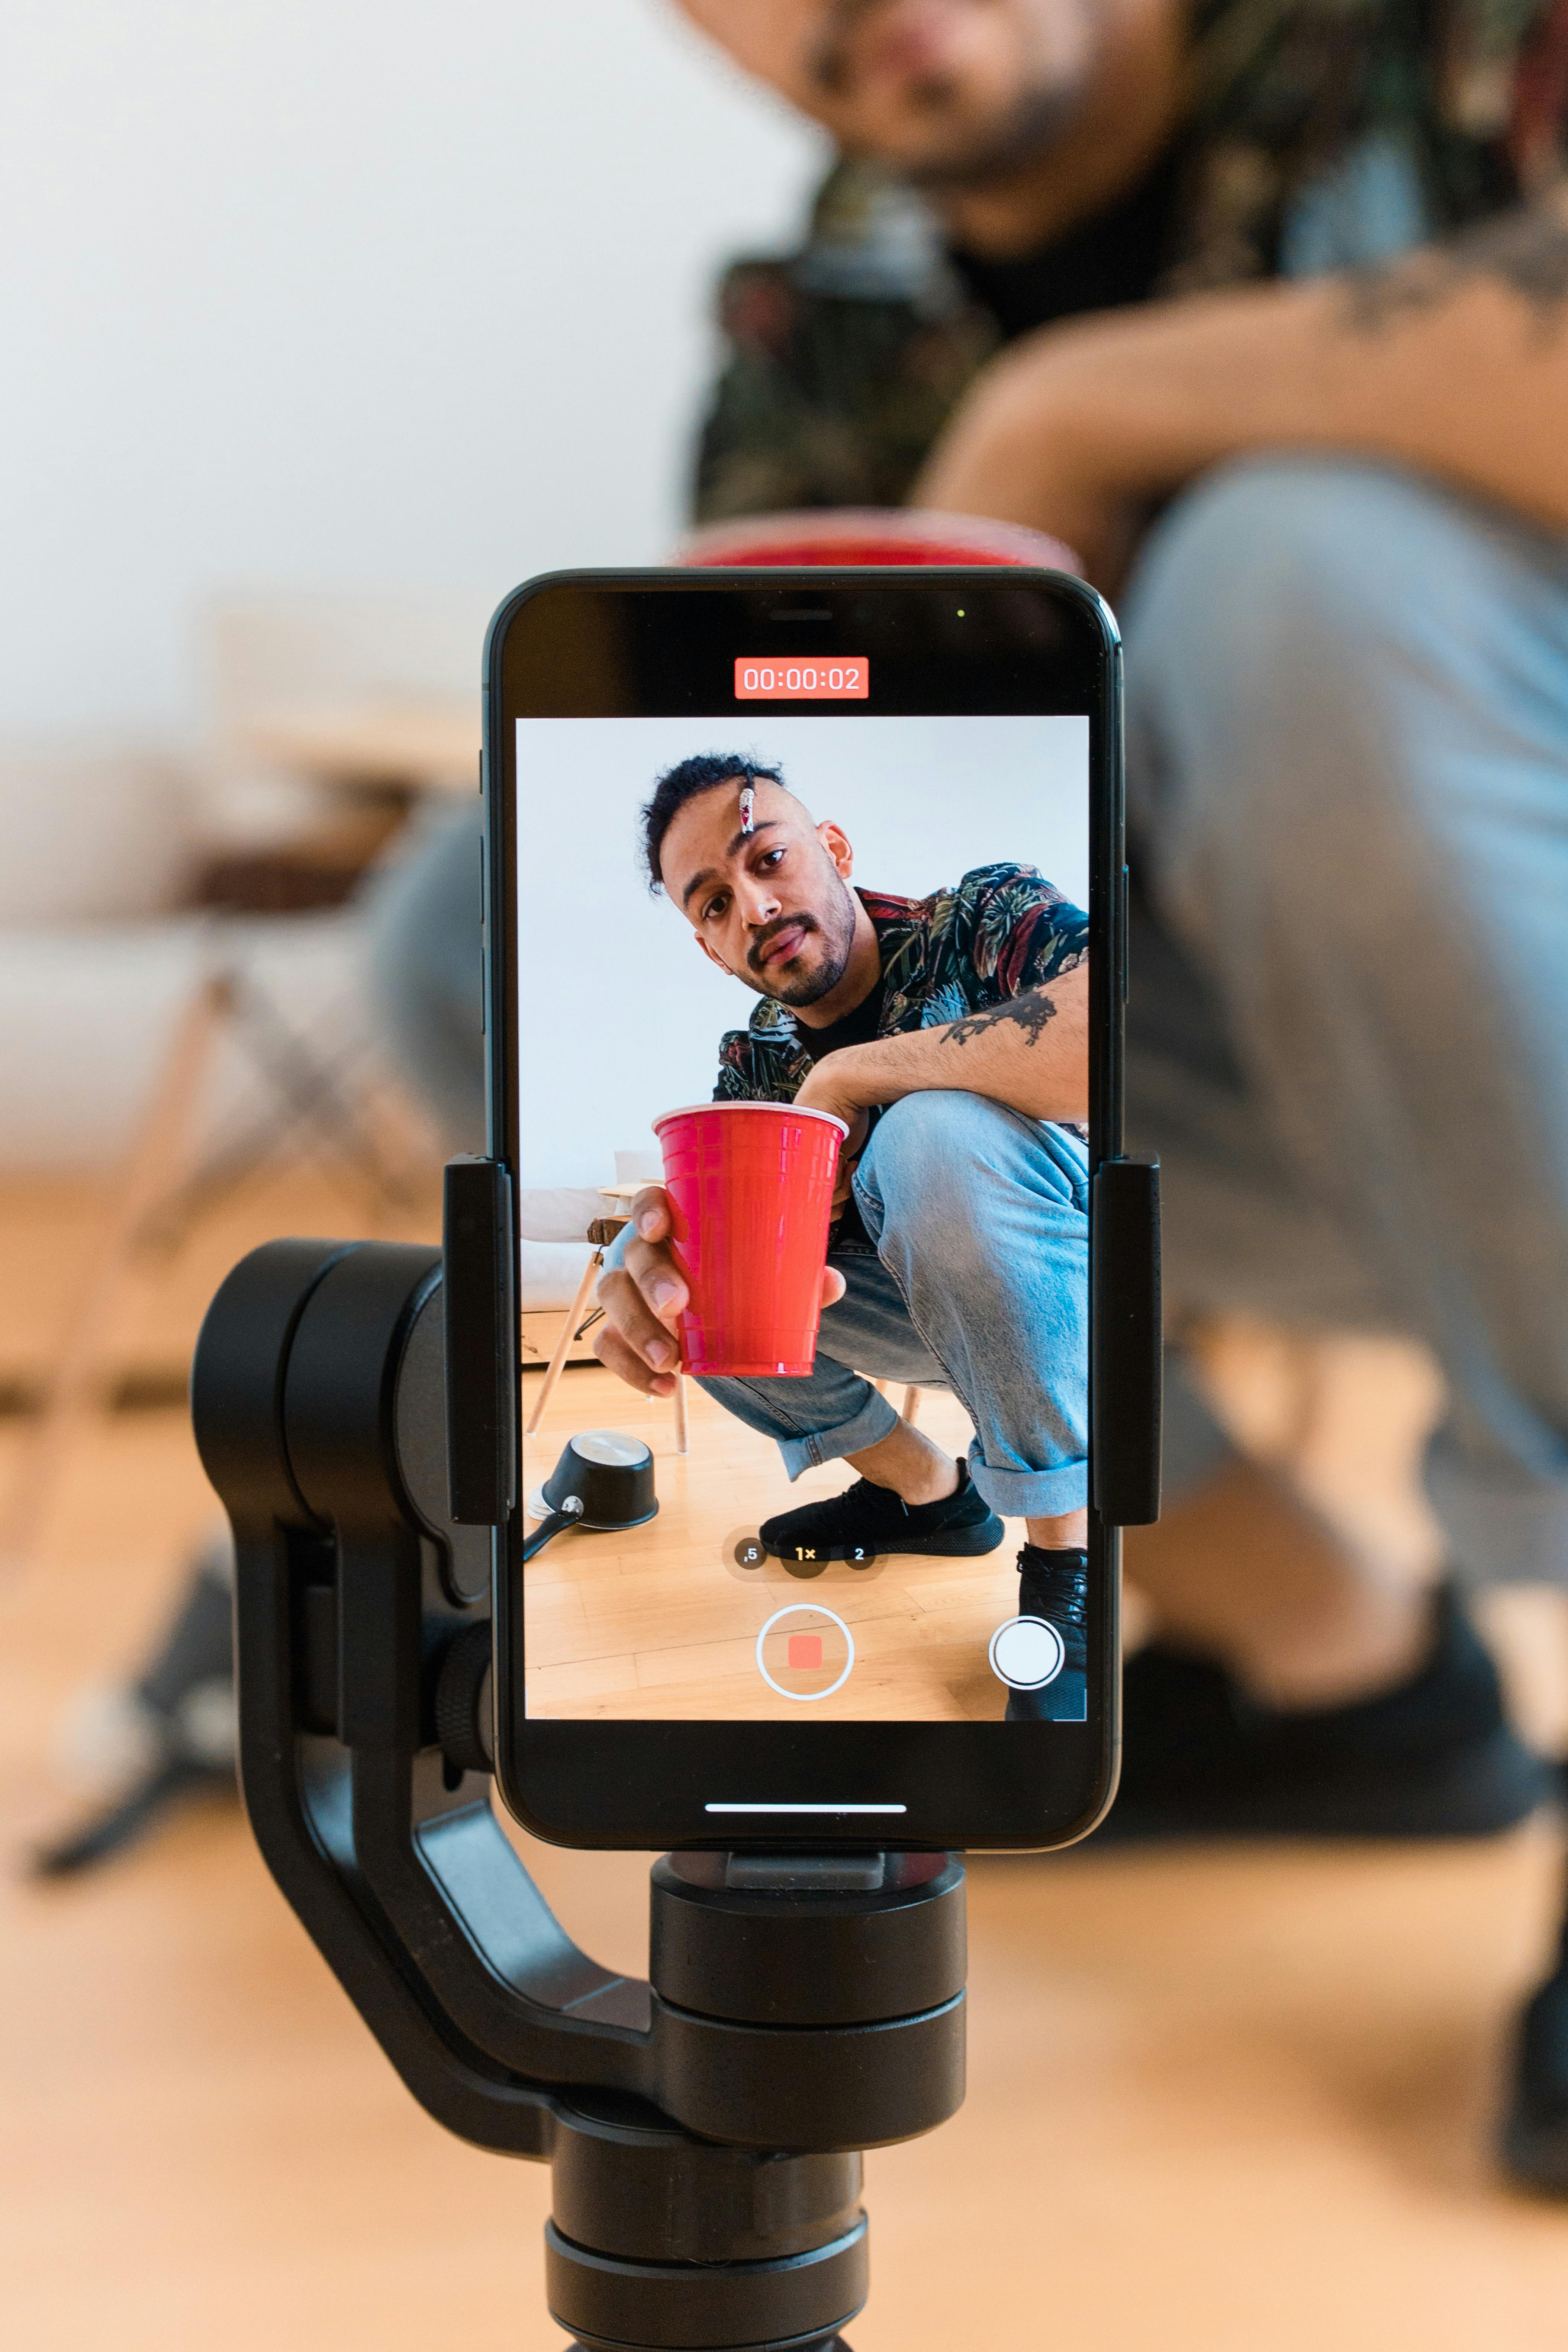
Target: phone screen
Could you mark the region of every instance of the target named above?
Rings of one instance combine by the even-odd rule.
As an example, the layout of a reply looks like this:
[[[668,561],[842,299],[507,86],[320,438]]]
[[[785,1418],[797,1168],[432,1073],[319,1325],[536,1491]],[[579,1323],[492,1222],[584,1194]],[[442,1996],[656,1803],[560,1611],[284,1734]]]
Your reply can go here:
[[[512,911],[508,1020],[522,1334],[521,1542],[513,1542],[521,1649],[510,1702],[521,1726],[773,1727],[772,1743],[714,1753],[700,1806],[714,1832],[805,1810],[763,1762],[855,1727],[990,1727],[992,1739],[1070,1744],[1078,1774],[1105,1685],[1107,1536],[1091,1517],[1089,1181],[1107,1103],[1091,902],[1104,886],[1092,697],[1012,665],[1000,708],[980,708],[986,669],[963,683],[967,624],[983,638],[987,598],[958,578],[944,597],[947,682],[867,603],[804,646],[756,594],[683,672],[678,709],[508,709],[513,823],[497,835]],[[855,1770],[811,1811],[908,1813]]]

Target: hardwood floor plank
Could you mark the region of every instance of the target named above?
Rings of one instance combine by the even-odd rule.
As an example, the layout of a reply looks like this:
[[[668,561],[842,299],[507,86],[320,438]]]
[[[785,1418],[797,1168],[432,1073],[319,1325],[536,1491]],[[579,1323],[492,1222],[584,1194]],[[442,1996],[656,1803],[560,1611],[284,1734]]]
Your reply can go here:
[[[968,2100],[942,2132],[868,2159],[873,2298],[850,2332],[856,2352],[1560,2352],[1568,2337],[1568,2208],[1510,2194],[1489,2158],[1505,2050],[1517,2004],[1546,1962],[1562,1902],[1563,1837],[1552,1820],[1480,1844],[1097,1850],[971,1864]],[[5,2340],[32,2352],[423,2352],[458,2339],[564,2352],[543,2308],[544,2169],[492,2158],[444,2136],[406,2095],[267,1875],[236,1804],[196,1811],[115,1865],[67,1887],[39,1888],[20,1876],[19,1857],[79,1801],[56,1759],[61,1719],[86,1682],[133,1667],[181,1590],[191,1549],[216,1515],[182,1414],[117,1415],[85,1445],[62,1499],[49,1563],[0,1598],[0,2263]],[[509,1832],[565,1925],[610,1968],[646,1967],[647,1856],[563,1852],[512,1830]],[[901,1574],[925,1664],[941,1654],[947,1609],[971,1607],[969,1567],[929,1562]],[[353,1230],[353,1217],[304,1195],[279,1199],[271,1231]],[[0,1202],[0,1266],[54,1247],[69,1221],[5,1226]],[[626,1654],[542,1670],[577,1692],[637,1675]],[[679,1716],[691,1685],[637,1686],[638,1705]],[[645,1569],[619,1544],[593,1576]],[[47,1305],[47,1268],[33,1268],[37,1331]],[[694,1462],[709,1400],[693,1397]],[[567,1402],[563,1433],[595,1420]],[[574,1537],[535,1563],[569,1563]],[[979,1568],[1005,1579],[1011,1549]]]

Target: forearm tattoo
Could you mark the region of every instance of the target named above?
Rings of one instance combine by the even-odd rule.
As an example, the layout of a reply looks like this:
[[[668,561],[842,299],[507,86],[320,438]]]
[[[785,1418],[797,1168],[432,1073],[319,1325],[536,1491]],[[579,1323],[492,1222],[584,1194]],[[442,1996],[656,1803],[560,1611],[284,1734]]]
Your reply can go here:
[[[952,1023],[947,1033],[948,1042],[962,1046],[1007,1023],[1016,1024],[1025,1034],[1025,1042],[1030,1045],[1036,1044],[1048,1023],[1056,1016],[1057,1006],[1043,989],[1035,989]]]
[[[1496,220],[1445,247],[1427,248],[1394,263],[1351,272],[1346,281],[1345,320],[1353,331],[1379,333],[1406,315],[1438,309],[1468,283],[1485,279],[1511,289],[1531,306],[1538,340],[1553,341],[1568,310],[1568,213],[1561,196]]]

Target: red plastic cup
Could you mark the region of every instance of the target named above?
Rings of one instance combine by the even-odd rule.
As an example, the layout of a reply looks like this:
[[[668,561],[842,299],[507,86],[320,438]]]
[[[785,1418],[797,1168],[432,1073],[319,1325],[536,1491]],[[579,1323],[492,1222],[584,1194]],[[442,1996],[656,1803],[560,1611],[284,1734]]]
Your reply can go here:
[[[679,1323],[683,1370],[720,1376],[805,1377],[814,1366],[834,1187],[845,1124],[828,1114],[782,1104],[721,1101],[677,1109],[656,1119],[671,1211],[673,1252],[690,1294]]]
[[[809,565],[831,567],[910,565],[1024,565],[1081,573],[1080,560],[1061,542],[1022,525],[952,513],[895,509],[843,509],[756,515],[706,527],[691,534],[677,551],[679,562],[694,566]]]

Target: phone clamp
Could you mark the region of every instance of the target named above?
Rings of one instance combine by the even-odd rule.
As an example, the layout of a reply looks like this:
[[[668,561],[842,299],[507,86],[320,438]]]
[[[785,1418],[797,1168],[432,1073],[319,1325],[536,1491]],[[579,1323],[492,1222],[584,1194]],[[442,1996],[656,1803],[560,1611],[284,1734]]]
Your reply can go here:
[[[494,1530],[515,1484],[515,1431],[503,1396],[463,1397],[456,1376],[471,1326],[489,1325],[499,1367],[516,1342],[503,1269],[470,1280],[454,1250],[451,1313],[465,1339],[447,1405],[447,1298],[438,1251],[408,1245],[298,1240],[269,1243],[234,1268],[209,1307],[193,1366],[193,1408],[200,1456],[234,1526],[240,1779],[251,1825],[275,1878],[409,2089],[438,2123],[477,2145],[552,2165],[546,2284],[552,2315],[591,2352],[816,2352],[864,2305],[868,2278],[859,2150],[920,2135],[952,2115],[963,2096],[964,1873],[950,1855],[681,1853],[653,1866],[648,1980],[618,1978],[583,1955],[552,1915],[500,1825],[490,1801],[490,1586]],[[448,1179],[448,1236],[491,1181],[473,1161]]]

